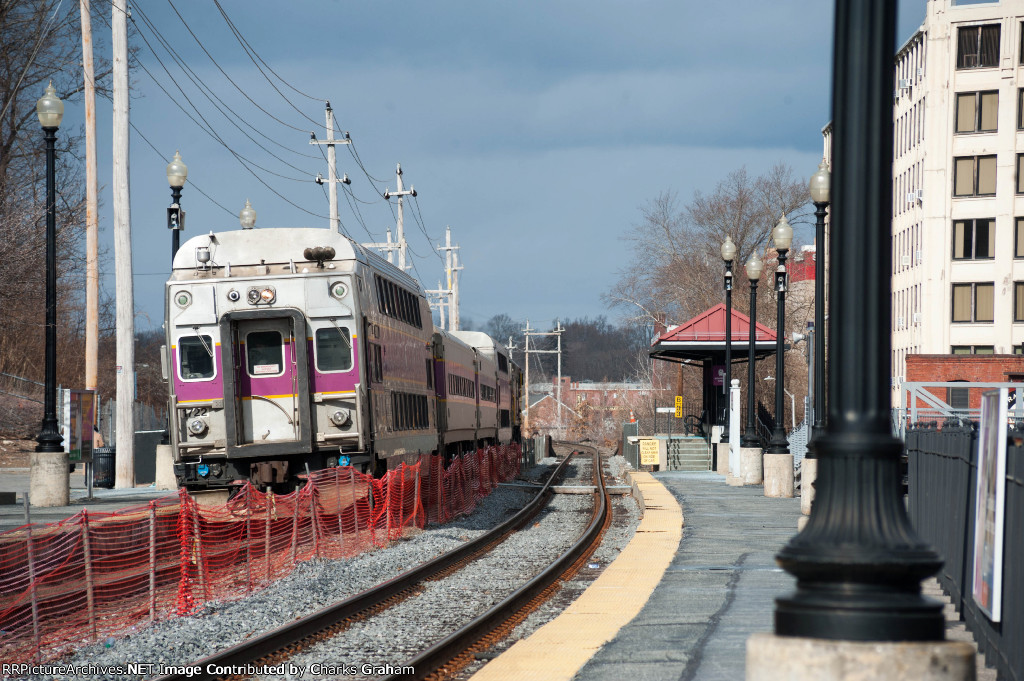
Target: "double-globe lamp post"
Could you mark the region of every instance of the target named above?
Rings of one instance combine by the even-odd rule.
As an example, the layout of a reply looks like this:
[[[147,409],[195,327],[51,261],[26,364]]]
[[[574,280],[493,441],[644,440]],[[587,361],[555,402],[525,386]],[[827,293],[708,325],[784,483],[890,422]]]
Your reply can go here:
[[[732,359],[731,348],[732,341],[731,324],[731,312],[733,277],[732,266],[736,253],[736,247],[728,234],[721,248],[721,255],[725,265],[724,283],[726,306],[725,335],[725,374],[723,384],[726,406],[725,411],[724,426],[720,441],[724,443],[729,443],[730,416],[730,396]]]
[[[825,377],[824,361],[826,336],[824,323],[825,311],[825,274],[824,270],[825,250],[825,219],[830,201],[830,175],[827,161],[823,158],[816,173],[811,177],[809,185],[810,194],[815,207],[815,305],[813,367],[813,401],[812,410],[813,416],[812,441],[816,439],[824,432],[827,417],[826,410]],[[814,447],[808,451],[808,456],[814,456]]]
[[[63,451],[63,439],[59,432],[56,415],[56,234],[55,199],[55,146],[56,134],[62,119],[64,107],[51,82],[37,103],[37,115],[44,133],[46,148],[46,223],[45,306],[45,359],[44,414],[40,433],[36,439],[38,443],[35,451],[54,453]]]
[[[744,265],[750,285],[750,310],[748,344],[748,386],[746,427],[741,439],[741,447],[750,448],[760,447],[760,441],[757,434],[755,424],[755,398],[754,394],[755,378],[756,311],[756,294],[758,281],[763,269],[763,262],[755,250]]]
[[[784,214],[773,231],[773,238],[778,257],[778,265],[775,275],[775,288],[777,296],[776,351],[775,410],[775,425],[769,446],[766,452],[772,454],[789,454],[789,448],[784,426],[784,380],[785,298],[787,282],[786,257],[792,243],[793,231]]]
[[[172,203],[169,209],[168,227],[172,230],[172,249],[171,256],[172,264],[175,255],[179,249],[180,241],[180,232],[184,229],[182,212],[180,206],[181,191],[187,179],[188,170],[186,164],[181,160],[180,152],[176,151],[175,156],[166,168],[166,175],[172,194]]]

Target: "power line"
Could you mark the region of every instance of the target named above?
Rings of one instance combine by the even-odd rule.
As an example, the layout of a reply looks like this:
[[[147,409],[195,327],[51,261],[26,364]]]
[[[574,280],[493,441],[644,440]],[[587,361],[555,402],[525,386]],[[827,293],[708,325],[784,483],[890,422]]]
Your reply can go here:
[[[232,85],[251,103],[262,112],[275,121],[293,130],[304,132],[308,130],[290,124],[277,117],[262,107],[242,88],[232,79],[205,47],[177,9],[172,0],[168,0],[169,4],[182,23],[198,45],[211,61]],[[279,145],[297,154],[309,158],[316,158],[312,155],[299,152],[284,145]]]

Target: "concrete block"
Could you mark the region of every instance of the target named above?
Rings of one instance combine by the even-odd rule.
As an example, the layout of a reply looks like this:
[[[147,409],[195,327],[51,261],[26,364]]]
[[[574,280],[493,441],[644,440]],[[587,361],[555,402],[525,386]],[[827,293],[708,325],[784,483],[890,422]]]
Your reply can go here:
[[[798,533],[803,531],[803,530],[809,521],[809,515],[801,515],[798,519],[798,525],[797,529]]]
[[[763,468],[762,451],[760,447],[740,447],[740,475],[744,485],[759,485],[763,483]]]
[[[857,642],[777,636],[760,632],[747,639],[746,681],[900,681],[911,679],[918,681],[975,681],[975,652],[972,646],[964,642]]]
[[[763,458],[764,470],[764,493],[765,497],[788,498],[793,498],[795,487],[793,463],[793,454],[776,454],[766,453]]]
[[[716,472],[720,475],[729,477],[729,452],[730,444],[726,442],[717,444],[717,468]]]
[[[230,491],[226,490],[198,490],[189,493],[198,506],[221,506],[227,503]]]
[[[171,445],[156,445],[156,460],[155,481],[156,489],[163,490],[172,490],[177,489],[177,481],[173,469],[173,457]]]
[[[817,459],[804,457],[801,466],[801,511],[805,516],[810,514],[812,504],[814,496],[814,483],[816,479],[817,465]]]
[[[66,452],[31,452],[30,457],[30,505],[34,507],[49,507],[68,506],[70,501],[69,468],[68,456]]]
[[[726,479],[727,485],[732,486],[743,486],[744,482],[743,483],[743,478],[737,476],[727,475]]]

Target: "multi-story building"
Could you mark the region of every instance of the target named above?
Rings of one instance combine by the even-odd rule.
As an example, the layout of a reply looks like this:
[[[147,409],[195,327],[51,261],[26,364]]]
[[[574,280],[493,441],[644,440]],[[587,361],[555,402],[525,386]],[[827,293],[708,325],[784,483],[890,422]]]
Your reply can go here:
[[[899,384],[907,377],[907,356],[971,354],[976,355],[1019,355],[1024,337],[1024,0],[1006,0],[982,4],[959,4],[954,0],[928,0],[925,23],[898,51],[895,65],[892,254],[892,359],[894,403],[899,403]],[[946,363],[950,375],[934,376],[931,380],[956,380],[954,363]]]

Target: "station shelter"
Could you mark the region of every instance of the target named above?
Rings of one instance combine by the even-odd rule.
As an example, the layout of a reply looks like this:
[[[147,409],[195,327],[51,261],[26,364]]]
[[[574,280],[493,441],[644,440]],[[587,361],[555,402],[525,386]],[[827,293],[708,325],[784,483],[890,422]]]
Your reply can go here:
[[[723,425],[728,402],[727,389],[725,384],[726,320],[726,306],[721,302],[682,324],[668,329],[653,341],[648,355],[656,360],[699,366],[702,372],[702,417],[705,433],[711,433],[711,425]],[[750,317],[732,308],[731,337],[732,379],[740,379],[742,385],[746,384],[746,372],[737,370],[737,365],[745,366],[748,362]],[[757,360],[776,353],[776,332],[756,322],[754,349]]]

